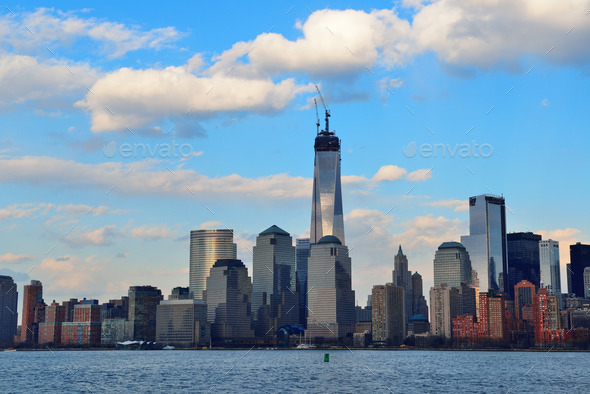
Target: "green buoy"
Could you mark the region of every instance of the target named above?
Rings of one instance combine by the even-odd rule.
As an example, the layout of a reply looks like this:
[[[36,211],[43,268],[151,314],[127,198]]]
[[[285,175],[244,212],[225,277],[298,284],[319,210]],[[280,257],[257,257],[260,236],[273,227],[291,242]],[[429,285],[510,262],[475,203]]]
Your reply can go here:
[[[327,352],[324,356],[324,362],[329,362],[329,355]]]

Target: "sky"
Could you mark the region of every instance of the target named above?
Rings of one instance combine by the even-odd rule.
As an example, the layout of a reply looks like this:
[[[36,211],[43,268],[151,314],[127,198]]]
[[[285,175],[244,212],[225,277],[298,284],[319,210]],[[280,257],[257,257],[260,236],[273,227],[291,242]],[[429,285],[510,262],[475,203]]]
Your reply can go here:
[[[45,302],[97,297],[101,302],[127,294],[130,285],[155,285],[167,296],[174,286],[188,286],[189,231],[204,228],[233,228],[240,258],[250,268],[256,235],[275,223],[296,238],[309,236],[316,114],[314,98],[322,119],[324,108],[314,85],[318,86],[331,113],[330,126],[341,139],[343,196],[346,238],[352,260],[352,279],[358,305],[364,305],[373,285],[390,281],[394,255],[401,244],[411,269],[423,275],[425,290],[433,284],[432,262],[438,245],[468,234],[468,197],[486,193],[506,197],[508,232],[531,231],[560,242],[562,289],[566,289],[565,264],[569,262],[569,244],[590,241],[590,223],[587,217],[590,77],[590,1],[443,0],[430,2],[406,1],[311,1],[307,3],[251,2],[99,2],[86,9],[74,1],[54,1],[49,9],[44,2],[4,3],[0,10],[0,272],[15,278],[22,301],[23,285],[32,279],[43,281]]]

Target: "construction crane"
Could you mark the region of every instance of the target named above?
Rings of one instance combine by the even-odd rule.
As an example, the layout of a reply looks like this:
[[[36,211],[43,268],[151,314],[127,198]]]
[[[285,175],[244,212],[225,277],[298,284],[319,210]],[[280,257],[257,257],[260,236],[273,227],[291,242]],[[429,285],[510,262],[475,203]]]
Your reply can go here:
[[[327,107],[319,89],[317,85],[313,85],[315,86],[324,107],[325,111],[325,119],[326,127],[324,131],[327,133],[329,133],[329,123],[330,111]]]
[[[319,131],[320,126],[320,122],[317,105],[317,101],[314,97],[314,101],[316,113],[316,121],[317,135],[319,135],[320,129]]]

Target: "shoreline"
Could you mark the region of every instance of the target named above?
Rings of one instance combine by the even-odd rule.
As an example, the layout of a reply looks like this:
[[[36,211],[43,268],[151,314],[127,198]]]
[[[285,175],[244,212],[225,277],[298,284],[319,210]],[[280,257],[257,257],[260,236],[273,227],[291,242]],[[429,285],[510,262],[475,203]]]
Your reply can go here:
[[[453,348],[357,348],[341,347],[319,348],[303,349],[285,348],[217,348],[178,348],[172,350],[180,351],[250,351],[254,350],[259,351],[319,351],[327,352],[332,351],[430,351],[473,352],[545,352],[543,353],[556,352],[589,353],[590,349],[565,349],[551,348],[519,349],[475,349],[467,348],[463,349]],[[144,351],[149,349],[122,349],[93,347],[87,348],[78,347],[66,348],[51,348],[48,347],[44,348],[3,349],[2,352],[9,352],[14,351],[23,352],[48,351],[52,352],[59,351],[131,351]],[[163,349],[150,349],[159,351]]]

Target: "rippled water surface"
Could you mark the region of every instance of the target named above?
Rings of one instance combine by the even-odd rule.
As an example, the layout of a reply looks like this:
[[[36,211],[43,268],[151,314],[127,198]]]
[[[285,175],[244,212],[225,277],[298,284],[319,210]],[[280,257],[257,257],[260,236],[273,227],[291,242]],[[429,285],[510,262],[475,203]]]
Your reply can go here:
[[[425,351],[401,351],[329,350],[330,362],[324,362],[324,351],[317,350],[291,351],[279,350],[177,351],[70,351],[0,352],[0,392],[228,392],[401,392],[468,392],[481,393],[560,392],[577,393],[588,392],[590,385],[590,353],[533,352]]]

